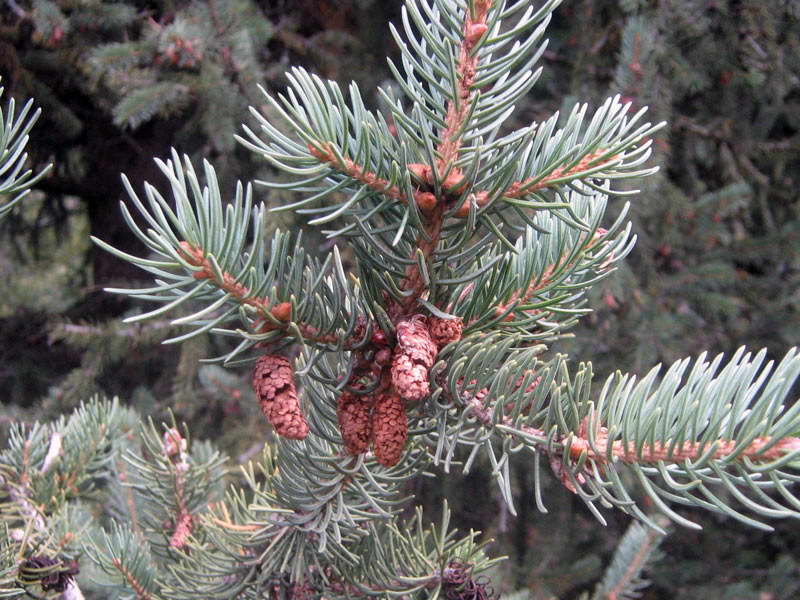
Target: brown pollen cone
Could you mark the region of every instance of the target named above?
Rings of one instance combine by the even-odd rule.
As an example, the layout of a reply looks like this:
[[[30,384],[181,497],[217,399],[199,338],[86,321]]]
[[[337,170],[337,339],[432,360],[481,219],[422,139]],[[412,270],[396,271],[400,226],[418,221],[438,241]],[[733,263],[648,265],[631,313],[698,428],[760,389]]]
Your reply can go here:
[[[413,318],[408,320],[400,321],[396,326],[397,342],[392,359],[391,374],[391,379],[393,386],[403,399],[417,403],[429,394],[429,385],[428,372],[435,360],[438,350],[423,319]]]
[[[301,411],[294,380],[294,373],[292,364],[288,359],[282,356],[268,354],[259,358],[255,365],[253,382],[255,391],[263,412],[278,434],[289,439],[303,439],[307,436],[309,429],[307,422]]]
[[[451,319],[445,319],[431,315],[428,319],[429,330],[431,338],[439,350],[448,344],[457,341],[461,339],[463,330],[463,322],[461,318]]]
[[[403,400],[393,389],[378,395],[375,404],[372,417],[374,444],[374,452],[379,463],[386,467],[391,467],[398,463],[404,451],[408,435],[408,420]]]
[[[372,435],[371,413],[373,398],[369,396],[359,395],[345,390],[339,397],[337,408],[338,421],[341,434],[347,453],[357,455],[367,451]]]

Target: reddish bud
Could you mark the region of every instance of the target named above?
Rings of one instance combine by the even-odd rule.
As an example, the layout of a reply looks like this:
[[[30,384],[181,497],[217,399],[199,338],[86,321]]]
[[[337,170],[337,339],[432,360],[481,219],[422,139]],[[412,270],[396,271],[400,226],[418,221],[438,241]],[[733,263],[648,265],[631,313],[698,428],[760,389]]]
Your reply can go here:
[[[419,180],[424,183],[431,184],[432,182],[432,169],[430,165],[419,163],[410,163],[406,166],[412,174]]]
[[[462,193],[466,185],[463,174],[459,169],[452,169],[450,172],[442,183],[443,187],[451,193]]]
[[[188,262],[194,266],[201,266],[204,261],[203,251],[199,248],[194,247],[186,241],[182,241],[178,243],[181,249],[180,255]]]
[[[270,312],[274,318],[282,322],[288,322],[291,316],[291,311],[292,307],[290,302],[282,302],[273,307]]]
[[[619,308],[619,304],[616,299],[614,295],[610,292],[606,292],[603,298],[604,303],[612,310],[616,310]]]
[[[437,202],[436,196],[432,193],[428,192],[422,192],[415,194],[416,201],[419,208],[422,212],[427,214],[433,211],[436,206]]]
[[[388,365],[391,361],[392,355],[391,351],[387,348],[383,348],[376,352],[374,359],[375,363],[382,366]]]
[[[171,428],[165,432],[163,436],[163,446],[162,446],[165,456],[171,458],[178,455],[182,452],[186,452],[186,440],[182,438],[180,432],[175,428]]]
[[[488,30],[488,26],[484,23],[470,23],[466,28],[465,39],[469,45],[473,45],[478,42],[481,38]]]

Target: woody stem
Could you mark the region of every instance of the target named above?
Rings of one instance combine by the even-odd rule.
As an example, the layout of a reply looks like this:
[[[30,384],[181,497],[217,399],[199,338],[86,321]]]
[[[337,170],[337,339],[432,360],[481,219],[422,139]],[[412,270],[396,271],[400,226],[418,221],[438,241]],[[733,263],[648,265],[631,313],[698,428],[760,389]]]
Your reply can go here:
[[[439,135],[441,141],[437,148],[438,158],[437,168],[440,175],[446,172],[457,158],[462,141],[460,133],[463,127],[464,122],[468,115],[472,92],[471,88],[474,83],[478,64],[478,55],[472,51],[487,29],[486,20],[493,0],[475,0],[475,14],[471,15],[468,9],[465,18],[456,71],[457,77],[457,85],[454,98],[448,102],[445,118],[445,125]]]

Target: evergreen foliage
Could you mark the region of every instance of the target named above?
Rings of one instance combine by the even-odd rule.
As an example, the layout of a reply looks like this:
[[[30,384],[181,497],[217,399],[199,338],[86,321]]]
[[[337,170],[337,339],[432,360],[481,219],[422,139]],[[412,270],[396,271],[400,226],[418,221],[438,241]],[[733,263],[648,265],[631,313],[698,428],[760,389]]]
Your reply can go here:
[[[486,575],[494,565],[475,532],[459,536],[451,527],[447,504],[438,525],[429,525],[420,510],[404,515],[408,482],[423,474],[489,464],[502,499],[515,511],[510,462],[521,457],[532,465],[537,508],[545,512],[542,471],[545,467],[603,523],[611,506],[642,520],[626,534],[592,598],[634,598],[667,518],[687,527],[697,526],[681,507],[703,508],[769,531],[768,519],[800,516],[796,490],[800,421],[792,393],[800,371],[800,357],[791,349],[780,362],[741,349],[728,358],[681,360],[639,378],[617,372],[593,389],[592,365],[556,352],[571,328],[589,313],[586,296],[620,264],[635,242],[626,207],[611,219],[606,213],[610,195],[632,195],[628,181],[656,172],[644,164],[660,125],[652,126],[617,96],[606,101],[588,118],[586,104],[508,134],[510,112],[540,76],[534,65],[546,49],[541,37],[558,2],[467,0],[407,0],[402,33],[392,30],[401,48],[401,66],[391,65],[403,97],[383,92],[389,115],[369,111],[357,85],[346,96],[336,84],[294,68],[287,92],[267,98],[272,111],[286,120],[280,128],[255,110],[260,130],[246,128],[241,142],[290,177],[258,184],[298,193],[298,201],[278,208],[309,216],[336,244],[324,261],[311,257],[299,237],[266,228],[272,213],[255,201],[253,187],[240,185],[227,203],[213,167],[205,161],[200,176],[187,156],[157,162],[170,187],[170,199],[148,183],[142,200],[126,179],[133,210],[121,205],[126,222],[149,251],[139,258],[94,237],[98,245],[155,276],[153,286],[109,291],[159,303],[156,309],[127,318],[129,324],[159,317],[153,337],[187,345],[216,336],[224,349],[215,360],[231,367],[256,362],[255,387],[262,409],[280,436],[225,490],[223,456],[172,422],[159,427],[113,402],[95,399],[51,424],[13,425],[0,460],[2,519],[9,536],[0,549],[0,598],[35,592],[79,599],[76,558],[105,598],[340,598],[353,597],[486,598],[495,595]],[[86,369],[98,374],[108,362],[124,356],[125,331],[112,328],[72,343],[100,343],[87,357]],[[51,1],[36,8],[55,32],[68,26]],[[149,101],[129,93],[124,114],[150,118],[133,105]],[[339,245],[353,250],[351,271]],[[632,14],[645,8],[620,2]]]
[[[608,90],[621,94],[636,106],[648,106],[656,117],[670,122],[669,132],[656,137],[658,148],[653,160],[663,168],[645,182],[644,192],[630,213],[641,239],[636,253],[615,285],[604,285],[596,296],[598,310],[588,330],[578,337],[580,346],[602,372],[613,370],[620,360],[630,360],[638,373],[658,361],[672,362],[687,353],[709,349],[731,352],[742,344],[768,347],[776,358],[797,343],[800,248],[800,205],[797,200],[798,147],[800,82],[795,73],[800,54],[800,24],[795,3],[727,0],[705,5],[689,0],[666,4],[620,1],[618,10],[602,11],[588,1],[571,5],[581,30],[597,32],[580,40],[578,49],[563,46],[557,50],[575,57],[559,75],[572,81],[569,93],[594,99],[604,88],[585,76],[585,64],[595,65],[599,77],[609,77]]]
[[[603,600],[613,598],[621,600],[628,600],[640,597],[640,591],[649,584],[641,578],[641,573],[648,563],[658,558],[658,547],[661,537],[657,532],[644,526],[637,522],[633,522],[630,526],[621,540],[603,579],[598,585],[592,596],[592,600]]]
[[[0,218],[6,215],[20,199],[29,193],[31,187],[48,172],[49,166],[35,175],[31,169],[26,169],[27,155],[25,151],[29,136],[28,134],[40,115],[40,108],[32,112],[33,100],[26,102],[20,111],[16,114],[16,106],[13,97],[7,104],[5,116],[0,107],[0,179]],[[4,89],[0,86],[0,100]]]
[[[137,184],[153,175],[151,156],[178,142],[189,153],[215,156],[226,181],[258,170],[245,152],[236,152],[233,136],[248,105],[258,102],[258,84],[264,84],[273,29],[257,2],[250,0],[141,3],[137,0],[73,2],[69,0],[15,1],[13,10],[0,12],[0,71],[16,97],[34,97],[44,110],[45,126],[36,137],[34,160],[41,165],[52,160],[59,166],[36,186],[47,197],[31,215],[21,212],[5,230],[19,239],[30,230],[34,239],[51,222],[57,228],[87,217],[93,231],[105,231],[119,245],[129,250],[137,249],[112,207],[123,193],[118,174],[122,164]],[[94,267],[88,279],[106,283],[131,276],[105,260],[107,254],[84,250]]]
[[[240,114],[242,99],[246,102],[254,83],[264,81],[257,50],[265,45],[271,35],[269,22],[261,18],[256,4],[247,0],[224,2],[190,2],[175,12],[169,2],[157,2],[152,10],[145,11],[135,2],[107,2],[96,0],[80,3],[46,0],[36,0],[29,6],[19,5],[19,17],[33,26],[33,41],[40,49],[24,52],[19,58],[26,69],[25,84],[53,114],[50,119],[77,136],[84,128],[83,118],[71,108],[58,101],[56,92],[44,76],[63,61],[72,61],[75,71],[72,75],[83,93],[92,93],[119,127],[134,129],[157,116],[169,116],[183,111],[190,105],[199,108],[187,126],[200,128],[209,138],[223,144],[226,152],[233,149],[227,139],[234,127],[229,121]],[[87,45],[77,56],[69,57],[71,39],[88,32]],[[215,103],[216,120],[205,116],[209,103]],[[61,104],[61,111],[53,111],[51,104]],[[223,117],[225,106],[231,111]],[[22,73],[13,72],[15,79]]]

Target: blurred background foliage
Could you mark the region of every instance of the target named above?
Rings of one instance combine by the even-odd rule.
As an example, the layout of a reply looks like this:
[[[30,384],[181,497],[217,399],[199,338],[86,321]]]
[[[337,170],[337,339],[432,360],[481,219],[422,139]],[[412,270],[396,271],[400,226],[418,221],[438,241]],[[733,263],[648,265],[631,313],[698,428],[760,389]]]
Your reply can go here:
[[[119,176],[124,171],[139,190],[145,180],[161,185],[152,157],[166,155],[170,147],[212,161],[226,190],[238,180],[275,178],[269,167],[233,141],[252,104],[267,112],[258,85],[277,92],[285,86],[284,70],[298,63],[340,83],[355,79],[363,91],[387,83],[386,55],[394,55],[386,22],[399,19],[401,0],[1,0],[0,5],[0,74],[8,92],[18,99],[33,97],[44,112],[31,141],[33,164],[56,163],[53,171],[0,227],[0,383],[3,421],[54,417],[98,391],[132,402],[141,413],[163,418],[168,407],[189,424],[195,438],[211,438],[242,463],[253,457],[269,434],[245,374],[197,362],[215,353],[216,340],[198,338],[177,348],[158,344],[175,332],[167,322],[125,327],[120,318],[138,308],[101,291],[104,286],[128,286],[143,275],[89,245],[89,232],[130,253],[140,250],[122,220],[117,204],[124,196]],[[599,379],[617,368],[634,372],[704,350],[730,352],[740,345],[767,347],[775,358],[800,341],[800,2],[790,0],[565,0],[550,28],[543,78],[509,124],[515,128],[585,100],[596,106],[608,95],[620,93],[637,107],[650,106],[652,120],[669,122],[655,141],[654,161],[662,170],[644,182],[631,212],[639,242],[623,269],[592,292],[594,311],[559,350],[594,363]],[[496,576],[504,590],[528,589],[530,599],[575,598],[595,585],[627,521],[613,513],[605,530],[557,484],[547,491],[549,516],[534,511],[533,484],[524,463],[515,464],[518,517],[509,515],[484,474],[416,481],[411,492],[433,511],[447,495],[462,527],[479,529],[496,539],[492,552],[511,556]],[[655,564],[644,598],[777,599],[800,595],[800,528],[794,523],[779,524],[777,534],[762,534],[710,516],[692,515],[705,524],[703,533],[675,529],[661,547],[666,557]],[[280,193],[258,190],[261,199],[274,206],[287,200]],[[269,225],[293,229],[301,224],[283,213]],[[308,245],[327,252],[331,243],[312,235]]]

